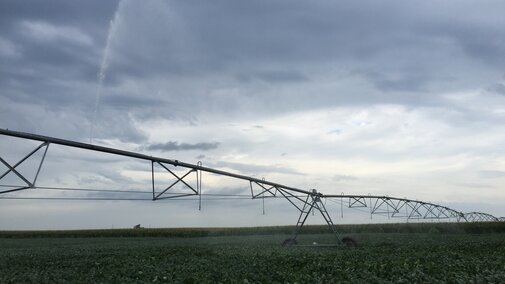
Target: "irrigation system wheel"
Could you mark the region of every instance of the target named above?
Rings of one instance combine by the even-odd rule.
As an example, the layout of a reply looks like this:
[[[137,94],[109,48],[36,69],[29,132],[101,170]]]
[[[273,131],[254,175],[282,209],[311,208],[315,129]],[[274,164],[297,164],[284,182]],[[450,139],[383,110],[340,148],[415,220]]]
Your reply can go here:
[[[293,246],[298,244],[297,240],[292,238],[289,238],[287,239],[282,242],[282,246]]]
[[[349,237],[343,237],[345,238],[341,238],[343,239],[341,240],[344,245],[348,247],[357,247],[357,243],[353,238]]]

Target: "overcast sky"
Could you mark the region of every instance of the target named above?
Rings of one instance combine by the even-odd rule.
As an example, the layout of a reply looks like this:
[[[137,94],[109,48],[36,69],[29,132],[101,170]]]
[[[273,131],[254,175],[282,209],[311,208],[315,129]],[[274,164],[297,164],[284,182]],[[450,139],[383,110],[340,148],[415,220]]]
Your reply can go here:
[[[463,211],[481,211],[504,217],[505,190],[505,3],[501,1],[235,1],[30,1],[2,0],[0,4],[0,127],[112,147],[224,169],[306,189],[315,188],[324,193],[372,194],[404,197],[435,202]],[[194,202],[81,202],[0,200],[0,226],[4,228],[63,228],[127,226],[140,222],[154,226],[250,225],[291,224],[297,218],[287,202],[267,201],[275,212],[263,217],[259,201],[214,202],[198,213]],[[150,164],[51,146],[38,185],[94,188],[149,189]],[[209,193],[242,193],[248,188],[246,183],[204,175],[203,190]],[[13,164],[35,144],[0,136],[0,155]],[[30,191],[9,196],[30,196],[43,193]]]

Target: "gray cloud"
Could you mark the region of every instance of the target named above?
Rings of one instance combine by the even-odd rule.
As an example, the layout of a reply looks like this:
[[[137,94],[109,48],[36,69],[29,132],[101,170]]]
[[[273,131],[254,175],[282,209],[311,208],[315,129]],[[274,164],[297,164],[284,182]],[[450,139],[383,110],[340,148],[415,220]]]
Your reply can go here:
[[[50,20],[60,23],[80,23],[84,22],[88,24],[94,23],[98,24],[106,24],[110,20],[110,16],[116,8],[118,1],[109,1],[105,4],[100,1],[88,1],[85,3],[75,3],[62,0],[50,0],[42,2],[26,3],[13,0],[5,0],[0,3],[0,19],[7,23],[24,18],[32,18]]]
[[[137,96],[130,94],[113,94],[108,94],[102,98],[101,102],[103,107],[108,108],[132,110],[141,111],[141,110],[150,109],[152,110],[157,109],[162,109],[168,107],[169,103],[164,101],[159,98],[147,96]]]
[[[434,79],[428,74],[426,74],[420,70],[404,70],[404,72],[399,72],[399,74],[393,74],[383,73],[375,71],[369,71],[357,72],[357,74],[362,74],[373,83],[376,88],[382,91],[387,92],[406,92],[404,91],[418,92],[427,91],[426,84]]]
[[[203,111],[218,110],[225,117],[273,115],[332,106],[395,103],[410,105],[448,104],[439,98],[441,92],[462,85],[478,89],[489,72],[474,67],[473,60],[485,55],[490,58],[483,61],[486,68],[497,69],[496,63],[502,60],[500,39],[504,29],[499,28],[501,21],[500,2],[491,2],[481,7],[487,16],[476,15],[466,20],[446,16],[456,8],[449,4],[434,8],[430,3],[419,4],[414,11],[410,5],[394,2],[343,3],[323,1],[316,4],[299,1],[270,1],[235,4],[225,0],[210,4],[191,1],[177,2],[151,1],[147,4],[125,0],[120,3],[95,1],[79,4],[60,1],[30,5],[8,1],[2,2],[2,39],[16,48],[16,55],[0,67],[2,95],[20,103],[41,105],[47,108],[65,107],[84,112],[93,112],[99,66],[105,43],[109,22],[118,8],[117,30],[111,40],[110,59],[101,102],[112,108],[101,113],[102,120],[121,116],[123,121],[129,121],[128,115],[140,120],[159,118],[196,121]],[[40,41],[40,35],[27,32],[27,26],[40,30],[49,29],[49,38]],[[461,14],[474,10],[470,2],[464,2],[455,9]],[[92,46],[77,44],[87,38],[93,42]],[[336,86],[321,89],[331,83]],[[458,54],[458,60],[449,61]]]
[[[193,144],[187,143],[181,143],[174,141],[170,141],[165,143],[159,143],[153,144],[143,147],[143,150],[154,151],[161,151],[165,152],[174,151],[185,151],[194,150],[207,151],[217,149],[220,143],[216,142],[202,142]]]
[[[459,182],[457,183],[453,183],[453,184],[458,186],[459,187],[471,188],[476,189],[490,189],[494,188],[494,186],[487,184],[477,183],[473,183],[469,182],[467,183]]]
[[[478,173],[481,178],[498,178],[505,177],[505,171],[491,170],[487,170],[483,171],[479,171]]]
[[[328,131],[327,134],[332,135],[340,135],[342,132],[342,130],[338,129],[335,129]]]
[[[332,177],[332,180],[337,182],[346,181],[353,181],[358,179],[357,177],[349,175],[348,175],[337,174]]]
[[[454,90],[453,86],[461,83],[479,88],[479,70],[467,71],[475,58],[472,53],[462,54],[454,64],[449,64],[449,60],[459,49],[454,40],[465,46],[476,38],[487,37],[492,34],[482,32],[486,18],[474,18],[475,30],[467,29],[467,23],[458,20],[449,24],[444,13],[434,13],[431,5],[420,5],[415,12],[409,6],[393,2],[380,3],[367,2],[365,6],[374,6],[373,13],[359,4],[344,4],[327,1],[314,4],[300,1],[290,2],[280,1],[233,5],[226,1],[205,5],[192,2],[151,3],[147,6],[132,2],[124,2],[120,15],[122,19],[114,41],[108,83],[121,84],[121,78],[134,78],[138,80],[161,76],[175,79],[160,87],[172,89],[170,93],[164,93],[160,99],[177,102],[173,107],[181,114],[192,109],[198,113],[208,108],[223,109],[227,115],[254,113],[282,113],[340,105],[391,103],[414,105],[441,103],[440,90]],[[322,68],[341,68],[348,75],[322,79],[319,75],[326,70]],[[361,92],[345,80],[367,80],[373,88]],[[327,80],[339,82],[342,88],[321,91],[318,86],[328,84]],[[186,85],[178,79],[182,77],[202,81],[203,87]],[[156,23],[132,16],[133,11],[160,19]],[[273,89],[272,82],[286,85],[287,90]],[[461,5],[460,10],[473,9],[468,5]],[[142,42],[157,43],[146,46]],[[236,22],[236,15],[240,15],[240,21]],[[453,10],[448,6],[441,9]],[[365,93],[376,93],[372,96]]]
[[[489,92],[496,93],[501,95],[505,95],[505,84],[501,83],[496,83],[490,86],[486,89]]]
[[[305,75],[295,71],[281,71],[278,70],[274,71],[269,71],[255,72],[247,74],[245,73],[241,73],[236,76],[239,81],[247,83],[250,83],[257,80],[266,82],[271,83],[278,83],[301,82],[309,80]]]
[[[220,168],[221,167],[225,167],[240,171],[245,174],[250,176],[255,175],[261,174],[276,173],[298,175],[304,175],[304,174],[292,168],[286,167],[279,165],[265,165],[249,164],[223,161],[219,161],[214,163],[209,164],[209,166],[214,167]]]

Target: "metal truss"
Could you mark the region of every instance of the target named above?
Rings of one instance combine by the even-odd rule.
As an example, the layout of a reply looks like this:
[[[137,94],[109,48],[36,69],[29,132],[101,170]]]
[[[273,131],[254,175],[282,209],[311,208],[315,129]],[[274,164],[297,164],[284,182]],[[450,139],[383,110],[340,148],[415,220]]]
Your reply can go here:
[[[486,213],[478,212],[470,212],[465,214],[465,219],[469,222],[495,222],[504,221],[505,218],[504,217],[498,218],[492,215]]]
[[[0,194],[23,190],[26,189],[35,187],[37,179],[41,170],[44,161],[49,147],[49,142],[44,142],[27,154],[15,164],[11,165],[0,156],[0,162],[5,165],[7,169],[0,177],[0,181],[6,177],[10,172],[16,175],[20,181],[26,185],[17,187],[16,186],[7,190],[0,190]],[[32,181],[29,181],[28,177],[16,169],[20,166],[20,165],[31,157],[41,149],[44,149],[44,152],[37,169],[37,171]]]
[[[50,144],[55,144],[64,146],[117,155],[148,161],[151,163],[152,188],[152,201],[193,196],[199,196],[199,209],[201,209],[202,172],[225,176],[249,182],[252,199],[263,199],[263,203],[266,198],[284,198],[300,212],[293,235],[287,244],[296,244],[296,239],[311,212],[319,212],[327,224],[331,233],[335,235],[338,244],[341,244],[347,240],[340,238],[332,219],[323,201],[330,200],[334,201],[339,199],[342,211],[344,206],[344,200],[347,207],[352,208],[368,207],[371,215],[384,215],[390,218],[423,219],[452,219],[458,221],[476,222],[499,221],[496,217],[485,213],[473,212],[465,214],[456,210],[444,206],[422,201],[384,196],[358,195],[329,195],[318,192],[316,189],[306,190],[280,184],[265,180],[202,166],[201,162],[192,164],[169,159],[150,156],[142,154],[51,137],[0,129],[0,135],[9,136],[43,142],[15,164],[11,165],[0,156],[0,162],[7,167],[7,171],[0,176],[0,185],[3,178],[10,173],[15,174],[25,185],[17,187],[10,187],[6,190],[0,191],[0,195],[16,191],[21,191],[31,188],[36,188],[36,182],[40,172]],[[16,169],[42,148],[44,151],[35,176],[32,181]],[[162,190],[156,190],[157,181],[155,167],[160,168],[163,173],[168,174],[176,179]],[[181,184],[185,192],[174,192],[174,187]],[[186,171],[181,175],[173,169],[177,167],[181,168]],[[194,173],[196,180],[196,185],[192,185],[190,180]]]
[[[415,200],[385,196],[359,195],[345,195],[325,195],[325,197],[335,200],[340,199],[340,204],[349,208],[361,208],[366,207],[370,209],[370,215],[382,215],[391,218],[420,219],[452,219],[458,221],[466,221],[466,217],[464,213],[455,210],[444,206],[427,202]]]
[[[173,171],[165,164],[159,161],[151,161],[152,185],[152,201],[158,200],[174,198],[190,196],[199,195],[201,196],[201,185],[200,181],[201,173],[196,169],[191,168],[184,174],[180,176]],[[155,164],[160,166],[174,177],[175,181],[170,184],[163,190],[159,192],[156,191],[155,170]],[[189,193],[177,193],[168,195],[175,185],[179,184],[179,183],[183,184],[185,189],[189,189]],[[197,174],[196,175],[196,186],[190,185],[185,179],[193,173]]]

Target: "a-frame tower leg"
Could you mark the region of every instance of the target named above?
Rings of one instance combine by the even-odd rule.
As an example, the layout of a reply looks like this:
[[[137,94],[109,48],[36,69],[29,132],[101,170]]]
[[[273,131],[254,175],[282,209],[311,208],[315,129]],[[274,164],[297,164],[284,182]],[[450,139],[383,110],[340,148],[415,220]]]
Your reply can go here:
[[[342,242],[337,231],[333,222],[326,208],[321,200],[321,194],[314,190],[308,195],[302,208],[292,237],[284,241],[282,245],[294,245],[298,242],[296,240],[310,213],[314,210],[318,210],[321,214],[329,227],[330,231],[333,233],[337,240],[337,244],[342,244]]]

